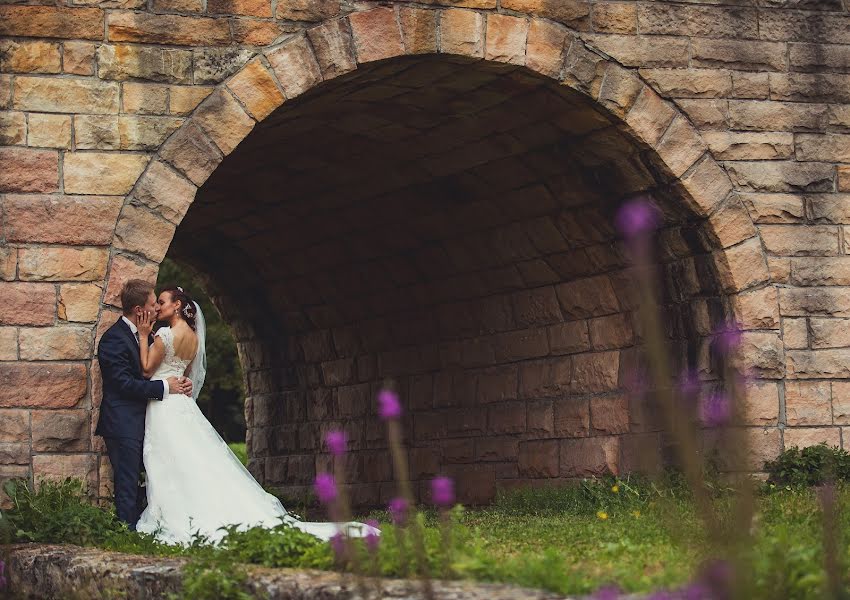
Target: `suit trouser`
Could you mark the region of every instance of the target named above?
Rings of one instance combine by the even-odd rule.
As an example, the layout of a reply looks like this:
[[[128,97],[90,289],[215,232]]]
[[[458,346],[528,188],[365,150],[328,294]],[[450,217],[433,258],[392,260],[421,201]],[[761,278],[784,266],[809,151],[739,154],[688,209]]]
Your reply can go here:
[[[143,498],[145,491],[139,484],[140,474],[143,468],[142,457],[142,440],[127,438],[117,438],[105,437],[107,451],[113,471],[114,495],[117,517],[128,525],[130,529],[134,530],[140,515]]]

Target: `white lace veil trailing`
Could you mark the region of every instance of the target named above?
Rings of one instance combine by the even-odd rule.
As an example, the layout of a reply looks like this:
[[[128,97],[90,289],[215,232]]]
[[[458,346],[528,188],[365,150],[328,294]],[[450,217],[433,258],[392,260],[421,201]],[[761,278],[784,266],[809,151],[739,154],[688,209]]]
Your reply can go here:
[[[195,326],[196,324],[195,332],[198,338],[198,349],[195,357],[189,367],[186,375],[193,383],[192,395],[196,402],[203,385],[207,369],[207,360],[205,348],[206,327],[203,313],[198,303],[193,301],[196,311]]]

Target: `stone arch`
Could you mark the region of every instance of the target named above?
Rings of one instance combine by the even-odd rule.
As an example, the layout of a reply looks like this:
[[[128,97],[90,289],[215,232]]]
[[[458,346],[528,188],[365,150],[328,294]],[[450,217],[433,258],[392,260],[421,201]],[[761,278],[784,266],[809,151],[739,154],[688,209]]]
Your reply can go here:
[[[193,113],[153,157],[126,200],[117,223],[104,303],[114,307],[121,282],[129,276],[153,276],[198,191],[226,156],[232,153],[257,125],[278,108],[317,87],[373,63],[430,54],[522,67],[578,92],[603,109],[630,139],[650,150],[693,215],[704,219],[715,241],[714,262],[724,293],[732,299],[733,309],[747,329],[764,330],[758,316],[765,309],[779,313],[776,296],[770,292],[768,267],[760,238],[724,169],[713,159],[695,128],[674,104],[660,97],[638,74],[588,46],[564,26],[543,19],[461,9],[436,10],[393,5],[375,8],[329,21],[265,49],[223,83]],[[771,332],[755,331],[746,334],[753,344],[781,353],[779,338]],[[99,330],[113,321],[108,309],[101,311]],[[757,354],[752,368],[771,370]]]

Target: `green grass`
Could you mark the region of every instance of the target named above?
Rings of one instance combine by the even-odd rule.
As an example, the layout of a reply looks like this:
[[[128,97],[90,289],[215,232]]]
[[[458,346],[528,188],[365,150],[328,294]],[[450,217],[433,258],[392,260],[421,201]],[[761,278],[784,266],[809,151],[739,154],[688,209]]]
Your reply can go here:
[[[452,549],[449,577],[511,583],[551,590],[565,595],[591,593],[603,585],[615,584],[626,592],[643,592],[680,586],[691,580],[706,556],[704,536],[687,494],[677,485],[657,487],[648,483],[621,481],[614,492],[611,479],[567,488],[524,490],[500,496],[492,507],[457,512],[453,544],[442,544],[436,513],[425,512],[427,547],[433,573],[440,573],[445,547]],[[20,508],[6,513],[7,536],[20,541],[69,542],[129,552],[163,555],[182,553],[220,565],[248,562],[269,566],[334,567],[329,548],[291,530],[234,532],[227,549],[211,551],[198,547],[183,550],[159,545],[150,538],[125,530],[108,511],[93,508],[69,488],[38,493],[20,492]],[[747,593],[747,598],[824,598],[823,535],[819,505],[813,489],[783,490],[758,495],[753,541],[745,571],[753,574],[754,588]],[[404,576],[405,564],[385,513],[376,512],[384,531],[381,553],[375,563],[381,575]],[[846,574],[850,556],[850,487],[840,488],[839,556]],[[719,490],[713,500],[724,510],[731,505],[729,493]],[[222,581],[206,582],[209,568],[199,578],[213,589]]]
[[[237,457],[241,461],[243,465],[247,465],[248,458],[247,453],[246,445],[243,441],[242,443],[229,443],[228,445],[231,450]]]

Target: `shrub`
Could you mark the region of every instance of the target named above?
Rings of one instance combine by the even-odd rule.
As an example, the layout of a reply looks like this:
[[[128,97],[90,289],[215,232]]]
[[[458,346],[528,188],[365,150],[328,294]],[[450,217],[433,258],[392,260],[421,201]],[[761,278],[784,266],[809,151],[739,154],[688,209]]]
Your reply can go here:
[[[801,449],[794,447],[784,451],[774,460],[765,462],[765,470],[769,475],[768,483],[775,486],[788,487],[796,487],[820,485],[827,482],[850,482],[850,454],[845,450],[823,444],[812,446]]]

